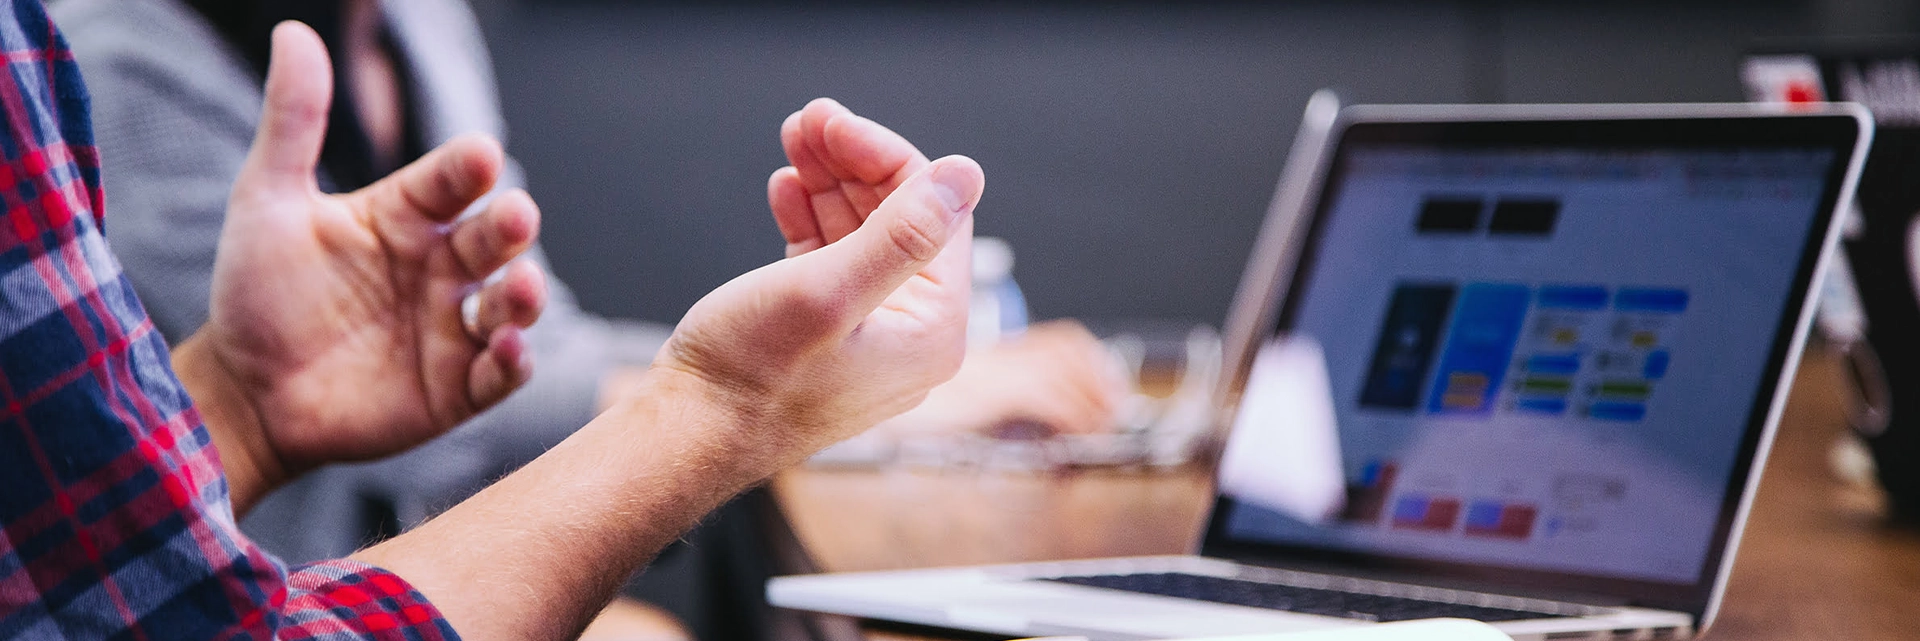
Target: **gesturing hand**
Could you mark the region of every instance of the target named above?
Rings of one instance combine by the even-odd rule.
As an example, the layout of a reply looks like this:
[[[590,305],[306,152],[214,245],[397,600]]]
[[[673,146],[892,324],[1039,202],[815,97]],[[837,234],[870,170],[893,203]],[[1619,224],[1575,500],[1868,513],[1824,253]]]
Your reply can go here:
[[[984,188],[984,174],[971,159],[955,156],[928,163],[906,140],[828,101],[817,101],[788,121],[781,134],[795,165],[775,172],[768,188],[775,219],[788,243],[788,258],[736,278],[694,304],[654,363],[656,369],[690,374],[707,384],[712,396],[739,415],[761,441],[781,444],[780,459],[795,459],[917,405],[931,387],[951,377],[962,359],[970,282],[971,214]],[[810,136],[820,139],[819,154],[794,155],[795,145]]]
[[[1096,338],[1074,322],[1055,322],[1036,326],[1024,337],[974,350],[955,378],[932,392],[926,403],[887,423],[894,428],[941,431],[986,430],[1011,421],[1036,422],[1064,432],[1090,432],[1108,428],[1125,387],[1103,370],[1111,361]],[[774,173],[769,185],[769,202],[785,238],[789,255],[797,255],[839,239],[861,225],[883,200],[929,162],[907,139],[822,97],[788,118],[781,129],[782,143],[791,165]]]
[[[462,211],[491,189],[503,165],[502,152],[491,139],[459,138],[379,182],[349,195],[321,194],[315,176],[331,98],[331,69],[321,40],[306,26],[288,22],[275,30],[262,121],[251,152],[234,187],[214,269],[210,320],[181,351],[206,354],[231,380],[230,392],[250,407],[259,426],[227,435],[222,458],[246,457],[269,485],[321,462],[381,457],[419,444],[502,399],[529,377],[531,365],[521,330],[535,321],[546,299],[543,275],[535,265],[519,261],[483,288],[482,281],[528,247],[537,233],[538,211],[524,191],[503,193],[477,215],[456,221]],[[461,301],[478,290],[481,304],[474,332],[462,323]],[[236,487],[235,504],[247,503]]]
[[[832,99],[819,97],[783,121],[780,137],[790,165],[775,172],[769,182],[769,203],[777,224],[786,240],[788,256],[798,255],[839,240],[860,226],[882,202],[912,176],[928,165],[928,158],[902,136],[851,111]]]

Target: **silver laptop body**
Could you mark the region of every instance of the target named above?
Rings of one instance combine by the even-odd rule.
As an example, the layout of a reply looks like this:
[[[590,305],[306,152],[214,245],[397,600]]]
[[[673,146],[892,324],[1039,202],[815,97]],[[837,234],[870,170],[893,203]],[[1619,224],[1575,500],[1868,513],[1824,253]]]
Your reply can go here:
[[[1344,508],[1324,521],[1302,518],[1222,486],[1199,554],[775,578],[766,593],[775,606],[1006,635],[1084,635],[1094,639],[1147,639],[1308,630],[1441,615],[1486,620],[1518,640],[1687,638],[1712,623],[1811,318],[1813,289],[1837,240],[1836,212],[1851,196],[1872,132],[1871,118],[1852,104],[1786,111],[1753,105],[1361,106],[1340,109],[1329,95],[1311,103],[1226,325],[1223,415],[1232,417],[1263,389],[1260,353],[1292,337],[1310,337],[1323,347],[1347,479]]]

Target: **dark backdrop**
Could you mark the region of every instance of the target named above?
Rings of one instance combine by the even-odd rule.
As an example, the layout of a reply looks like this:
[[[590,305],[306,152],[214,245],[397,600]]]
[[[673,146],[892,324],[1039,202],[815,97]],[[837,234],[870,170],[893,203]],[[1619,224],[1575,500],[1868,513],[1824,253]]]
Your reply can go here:
[[[1337,86],[1350,100],[1372,102],[1726,101],[1743,98],[1737,78],[1739,55],[1759,42],[1920,31],[1920,8],[1893,0],[1821,0],[1534,2],[1349,0],[1260,3],[943,3],[924,6],[842,2],[804,8],[772,3],[671,3],[481,0],[511,129],[509,147],[524,164],[547,217],[543,233],[556,269],[594,312],[672,322],[708,289],[779,256],[781,243],[764,206],[765,177],[783,163],[776,132],[783,117],[815,96],[831,96],[916,140],[929,154],[968,153],[987,168],[989,190],[978,214],[978,233],[1007,237],[1017,249],[1017,274],[1037,317],[1150,318],[1221,322],[1306,98],[1316,87]]]

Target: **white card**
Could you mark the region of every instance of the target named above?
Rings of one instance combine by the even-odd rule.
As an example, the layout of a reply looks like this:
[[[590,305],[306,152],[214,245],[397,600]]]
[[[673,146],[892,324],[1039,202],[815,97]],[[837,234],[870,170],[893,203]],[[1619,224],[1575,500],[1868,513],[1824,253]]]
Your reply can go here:
[[[1345,503],[1345,480],[1339,446],[1337,425],[1324,355],[1318,343],[1306,338],[1282,338],[1266,342],[1256,355],[1220,465],[1219,481],[1222,489],[1232,497],[1314,523],[1322,523],[1336,516]]]

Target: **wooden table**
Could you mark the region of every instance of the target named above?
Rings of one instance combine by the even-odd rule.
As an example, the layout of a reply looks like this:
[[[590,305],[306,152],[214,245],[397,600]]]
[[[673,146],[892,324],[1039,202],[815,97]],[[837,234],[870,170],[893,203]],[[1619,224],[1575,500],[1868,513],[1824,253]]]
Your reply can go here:
[[[846,571],[1186,552],[1195,548],[1211,495],[1208,470],[1192,467],[1163,472],[1108,470],[1057,474],[920,470],[801,470],[782,475],[775,486],[801,540],[826,570]],[[1887,529],[1880,524],[1882,501],[1875,490],[1842,482],[1829,471],[1828,451],[1843,428],[1837,368],[1830,358],[1810,356],[1795,387],[1742,544],[1720,619],[1704,638],[1715,641],[1920,640],[1920,533]],[[879,633],[872,638],[909,639],[910,635]]]

